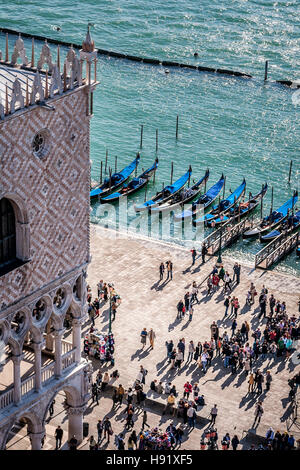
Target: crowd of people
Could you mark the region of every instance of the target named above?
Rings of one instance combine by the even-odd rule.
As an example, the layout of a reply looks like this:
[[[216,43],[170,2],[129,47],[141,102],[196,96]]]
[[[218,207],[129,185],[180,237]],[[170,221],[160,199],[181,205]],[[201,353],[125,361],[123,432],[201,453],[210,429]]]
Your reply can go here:
[[[239,299],[232,294],[234,287],[240,283],[241,267],[237,262],[233,267],[233,276],[222,266],[214,266],[212,273],[208,276],[205,296],[210,297],[219,291],[224,295],[224,311],[223,318],[216,322],[212,321],[210,328],[210,336],[204,341],[185,341],[184,336],[175,342],[171,339],[166,342],[166,357],[171,368],[180,374],[183,364],[195,363],[198,367],[198,371],[204,375],[211,366],[213,362],[225,372],[229,371],[233,374],[243,374],[247,384],[246,394],[257,395],[253,427],[259,426],[264,411],[261,397],[265,383],[265,394],[271,389],[273,379],[271,369],[274,361],[287,360],[293,352],[296,340],[300,339],[300,319],[294,314],[288,315],[286,303],[275,298],[264,285],[259,294],[252,282],[245,297],[245,305],[248,309],[255,308],[258,300],[259,313],[254,317],[258,326],[252,329],[247,320],[239,320],[242,315]],[[113,391],[113,406],[121,405],[126,395],[127,403],[124,412],[126,416],[125,430],[132,431],[128,438],[127,450],[175,448],[181,445],[183,437],[190,430],[194,429],[197,418],[197,411],[205,405],[205,399],[198,381],[186,380],[182,390],[177,391],[174,383],[168,381],[164,383],[154,378],[150,384],[150,390],[166,397],[166,402],[162,414],[168,413],[183,421],[177,427],[171,422],[165,431],[159,428],[151,428],[147,422],[147,412],[143,410],[142,429],[137,435],[134,429],[136,407],[143,407],[146,399],[145,386],[146,369],[140,366],[139,374],[132,387],[127,390],[120,384]],[[287,450],[300,446],[300,442],[295,440],[292,434],[275,432],[270,428],[264,443],[257,446],[252,445],[250,450]],[[201,303],[199,298],[199,287],[194,280],[191,288],[177,304],[177,319],[181,320],[188,314],[188,320],[192,322],[194,305]],[[216,403],[211,410],[209,427],[203,435],[200,444],[200,449],[211,449],[218,448],[218,433],[215,427],[218,410]],[[98,296],[92,304],[91,297],[87,301],[97,317],[97,305],[98,297],[107,302],[111,287],[101,281],[98,285]],[[104,438],[109,439],[113,433],[110,421],[106,418],[103,423],[99,420],[98,441],[91,449],[100,448],[103,429],[107,428]],[[228,432],[220,441],[222,450],[239,448],[240,440],[236,434],[231,438]],[[153,350],[156,335],[154,331],[143,328],[140,335],[142,350],[148,342]],[[169,260],[165,266],[162,262],[159,268],[161,281],[164,277],[164,272],[167,271],[166,281],[173,278],[173,264]],[[117,449],[126,449],[125,434],[120,433],[115,440]],[[101,377],[100,384],[94,384],[93,401],[98,397],[101,390],[104,377]],[[291,387],[291,399],[300,380],[298,372]],[[262,372],[262,364],[268,360],[266,372]],[[205,249],[202,253],[202,263],[205,263]],[[193,264],[195,263],[195,250],[192,250]],[[226,321],[227,328],[220,326]],[[150,429],[145,431],[145,425]],[[228,327],[228,318],[231,322]],[[108,429],[107,419],[110,425]]]

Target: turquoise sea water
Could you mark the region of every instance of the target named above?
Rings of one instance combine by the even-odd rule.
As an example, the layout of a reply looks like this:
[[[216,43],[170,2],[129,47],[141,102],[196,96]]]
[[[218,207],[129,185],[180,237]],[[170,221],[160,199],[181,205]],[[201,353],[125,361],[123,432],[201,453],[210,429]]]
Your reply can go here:
[[[149,184],[148,193],[149,197],[170,181],[170,163],[174,161],[174,180],[182,174],[191,162],[193,169],[193,178],[200,178],[207,166],[210,170],[209,186],[216,182],[223,170],[227,177],[227,191],[236,187],[245,175],[247,182],[247,191],[257,192],[266,180],[274,189],[274,209],[291,196],[293,189],[299,189],[300,156],[299,99],[295,99],[295,90],[274,84],[277,79],[299,80],[300,46],[299,1],[253,1],[242,0],[223,2],[215,0],[161,1],[97,1],[88,0],[83,2],[47,0],[43,2],[3,0],[1,4],[0,19],[1,26],[51,37],[76,43],[82,43],[88,20],[95,24],[91,31],[97,47],[137,55],[236,70],[252,74],[253,80],[225,77],[188,70],[171,68],[167,75],[164,68],[99,56],[98,77],[101,82],[95,95],[94,114],[91,124],[92,179],[99,179],[100,161],[105,159],[105,153],[108,148],[109,164],[114,168],[116,154],[119,170],[131,161],[139,149],[140,137],[140,124],[144,125],[143,145],[139,172],[151,165],[155,157],[155,130],[159,132],[158,156],[160,160],[155,186]],[[230,250],[234,256],[251,262],[261,246],[258,242],[250,243],[240,242]],[[300,274],[300,263],[293,251],[276,269]],[[265,60],[269,60],[269,82],[263,82]],[[294,161],[291,184],[287,184],[290,159]],[[271,190],[264,200],[265,214],[270,206]],[[175,140],[176,115],[179,115],[179,141]],[[141,203],[144,199],[144,190],[132,199]],[[91,221],[98,223],[95,205],[91,214]],[[25,41],[30,59],[30,43]],[[1,36],[0,45],[3,52],[4,40]],[[10,51],[15,40],[10,37]],[[55,26],[61,26],[61,32],[55,31]]]

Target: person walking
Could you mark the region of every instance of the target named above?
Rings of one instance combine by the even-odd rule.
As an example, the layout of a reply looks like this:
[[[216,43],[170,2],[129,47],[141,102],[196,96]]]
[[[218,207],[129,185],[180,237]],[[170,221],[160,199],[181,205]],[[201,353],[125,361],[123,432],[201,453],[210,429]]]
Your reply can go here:
[[[107,436],[107,443],[111,442],[110,441],[110,437],[113,433],[111,423],[108,417],[105,417],[103,425],[104,433],[104,440]]]
[[[251,372],[249,378],[248,382],[249,386],[248,384],[248,393],[253,393],[254,391],[254,385],[255,383],[254,378],[254,374],[252,373]]]
[[[188,354],[187,361],[185,362],[190,362],[192,361],[195,350],[194,344],[192,340],[191,340],[188,346]]]
[[[205,264],[205,257],[208,251],[205,243],[203,243],[201,251],[202,260],[202,264]]]
[[[163,261],[160,265],[159,270],[160,276],[160,280],[163,280],[163,277],[165,269],[165,268]]]
[[[237,325],[236,319],[234,317],[234,319],[231,326],[232,334],[231,336],[234,336]]]
[[[143,328],[143,329],[140,335],[141,339],[142,349],[143,350],[146,344],[146,340],[148,335],[148,333],[146,329],[147,328]]]
[[[149,338],[151,349],[155,348],[154,347],[154,340],[156,336],[156,335],[153,329],[151,328],[149,332]]]
[[[119,386],[117,390],[118,403],[119,402],[121,406],[122,404],[122,403],[125,393],[125,391],[121,384],[119,384]]]
[[[238,435],[234,435],[234,437],[233,437],[231,442],[232,448],[235,452],[236,451],[240,441],[239,440],[237,436]]]
[[[198,305],[200,302],[197,296],[198,292],[198,288],[196,282],[197,281],[193,281],[192,288],[192,297],[191,302],[196,301]]]
[[[62,431],[61,426],[58,425],[58,426],[55,431],[56,446],[56,450],[58,450],[61,446],[63,434],[63,429]]]
[[[93,383],[92,388],[92,402],[93,404],[96,400],[96,404],[99,405],[99,392],[98,388],[97,383]]]
[[[267,370],[266,377],[266,391],[269,391],[270,389],[271,384],[272,380],[272,376],[270,370]]]
[[[192,429],[194,429],[195,426],[196,412],[195,408],[192,406],[190,406],[187,411],[188,423],[189,427]]]
[[[142,421],[142,429],[143,431],[145,426],[151,427],[150,426],[147,422],[147,413],[144,409]]]
[[[191,251],[192,255],[192,267],[195,263],[195,261],[197,254],[196,250],[194,247]]]
[[[225,310],[224,317],[228,316],[227,315],[228,310],[230,303],[231,296],[230,296],[226,297],[226,298],[224,302]]]
[[[214,406],[211,410],[211,419],[210,424],[213,426],[215,424],[216,418],[218,413],[217,404],[214,404]]]
[[[168,274],[167,275],[167,279],[165,280],[169,280],[169,277],[171,281],[173,278],[173,263],[170,261],[168,261],[167,264],[167,270]]]
[[[258,401],[257,405],[256,403],[255,415],[255,419],[253,425],[253,427],[257,427],[259,424],[261,420],[261,418],[264,412],[261,401]],[[257,425],[256,423],[257,421]]]
[[[189,396],[192,391],[192,386],[188,380],[184,385],[184,398],[186,397],[188,401],[189,397]]]
[[[49,411],[50,417],[52,417],[54,413],[54,408],[55,400],[52,400],[51,405],[50,403]]]
[[[177,345],[178,350],[182,353],[183,357],[183,361],[184,359],[185,348],[185,344],[183,340],[183,339],[180,339]]]
[[[101,420],[99,419],[97,423],[97,427],[98,439],[98,445],[101,442],[103,429],[103,424]]]
[[[184,304],[182,300],[180,300],[177,305],[177,319],[181,319],[183,315]]]
[[[95,440],[93,434],[91,437],[90,435],[89,444],[89,450],[97,450],[97,442]]]

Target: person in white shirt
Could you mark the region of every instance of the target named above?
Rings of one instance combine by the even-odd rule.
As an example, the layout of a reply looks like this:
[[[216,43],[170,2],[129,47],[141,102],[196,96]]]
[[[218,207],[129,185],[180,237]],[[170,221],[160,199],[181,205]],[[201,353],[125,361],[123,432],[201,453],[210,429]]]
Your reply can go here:
[[[170,394],[171,386],[171,382],[170,382],[166,384],[165,387],[165,394]]]
[[[191,340],[188,346],[188,353],[187,362],[188,362],[192,361],[194,352],[195,352],[195,349],[193,341]]]

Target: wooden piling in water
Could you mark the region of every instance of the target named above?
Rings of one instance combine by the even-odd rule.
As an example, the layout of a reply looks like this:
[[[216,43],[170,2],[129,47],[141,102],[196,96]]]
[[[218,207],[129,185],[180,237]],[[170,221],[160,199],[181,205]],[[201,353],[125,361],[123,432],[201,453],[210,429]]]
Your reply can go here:
[[[264,81],[267,81],[268,73],[268,60],[266,60],[265,63],[265,72]]]
[[[105,165],[105,176],[107,174],[107,170],[108,156],[108,151],[106,148],[106,152]]]
[[[156,152],[158,152],[158,129],[156,129]]]
[[[178,129],[179,121],[179,117],[177,114],[176,123],[176,140],[178,140]]]
[[[149,180],[148,178],[145,186],[145,191],[144,202],[146,202],[147,198],[147,188]]]
[[[112,171],[111,167],[109,167],[109,190],[111,190],[111,181]]]
[[[141,125],[141,129],[140,142],[140,148],[142,148],[143,140],[143,125]]]
[[[103,167],[103,163],[101,159],[100,170],[100,184],[102,184],[102,177]]]
[[[226,179],[226,175],[224,178],[223,194],[223,200],[225,196]]]
[[[170,181],[170,185],[172,185],[173,179],[173,167],[174,165],[172,161],[171,164],[171,170]]]
[[[289,171],[288,184],[290,184],[291,174],[292,170],[292,166],[293,162],[291,159],[290,164]]]
[[[261,199],[260,212],[260,216],[262,220],[263,217],[263,196]],[[263,186],[264,186],[262,183],[262,188],[263,190]]]
[[[273,209],[273,187],[272,185],[271,192],[271,202],[270,215],[272,213]]]
[[[117,158],[119,157],[115,156],[115,174],[117,171]]]

